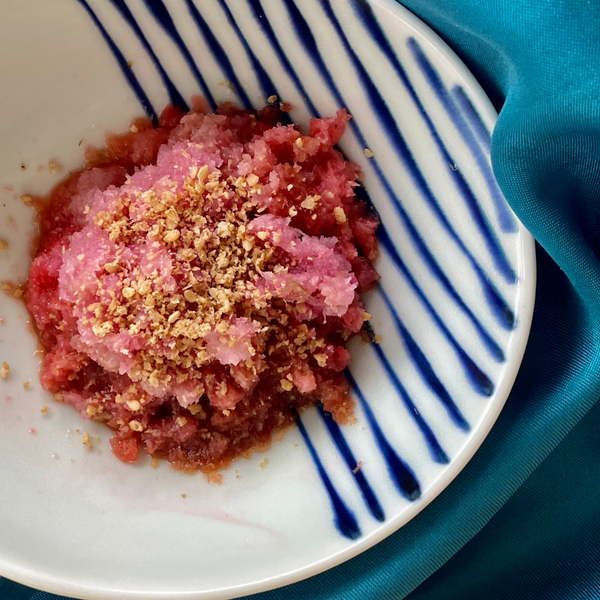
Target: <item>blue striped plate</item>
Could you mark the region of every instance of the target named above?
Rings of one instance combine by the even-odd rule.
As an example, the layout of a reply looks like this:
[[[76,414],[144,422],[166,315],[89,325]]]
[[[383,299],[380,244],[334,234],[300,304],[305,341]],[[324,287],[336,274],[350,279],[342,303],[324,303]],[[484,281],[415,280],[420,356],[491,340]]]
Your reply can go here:
[[[306,126],[310,118],[346,107],[354,117],[339,147],[364,170],[366,195],[381,215],[381,286],[366,299],[381,344],[352,343],[353,358],[348,374],[356,400],[357,424],[341,428],[318,408],[304,413],[298,426],[267,452],[241,461],[224,473],[222,486],[143,463],[131,468],[111,457],[104,428],[81,422],[74,410],[54,404],[44,416],[39,407],[49,402],[37,383],[39,360],[23,306],[9,298],[1,298],[0,360],[12,364],[0,403],[0,563],[0,574],[36,587],[79,598],[226,599],[281,586],[323,571],[364,551],[408,522],[449,484],[479,447],[499,414],[519,368],[531,323],[535,284],[534,241],[514,216],[497,186],[490,163],[490,136],[497,116],[475,80],[444,43],[394,0],[53,0],[4,0],[0,12],[0,76],[4,93],[0,95],[0,176],[3,211],[0,234],[10,247],[0,258],[0,279],[25,279],[34,227],[32,212],[16,200],[23,192],[46,192],[62,175],[47,166],[49,158],[71,170],[82,164],[82,146],[101,143],[105,130],[123,131],[133,117],[146,113],[153,118],[168,102],[184,106],[194,93],[203,95],[213,105],[224,100],[258,108],[273,94],[293,105],[292,120]],[[84,431],[103,439],[89,453],[80,442]]]

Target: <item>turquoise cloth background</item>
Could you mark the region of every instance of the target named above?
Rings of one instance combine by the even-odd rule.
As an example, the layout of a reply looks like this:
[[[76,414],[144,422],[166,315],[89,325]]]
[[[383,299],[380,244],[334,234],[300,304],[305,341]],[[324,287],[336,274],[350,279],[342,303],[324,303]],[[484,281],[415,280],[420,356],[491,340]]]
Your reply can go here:
[[[403,4],[427,22],[450,44],[476,76],[501,113],[492,142],[493,165],[502,190],[519,217],[538,240],[538,294],[530,342],[515,387],[498,422],[476,456],[448,489],[413,521],[373,549],[334,570],[288,588],[256,596],[256,600],[434,600],[474,599],[503,600],[600,598],[600,437],[598,430],[600,407],[595,405],[600,393],[599,351],[600,315],[600,138],[600,0],[403,0]],[[56,597],[0,579],[0,600],[52,600]]]

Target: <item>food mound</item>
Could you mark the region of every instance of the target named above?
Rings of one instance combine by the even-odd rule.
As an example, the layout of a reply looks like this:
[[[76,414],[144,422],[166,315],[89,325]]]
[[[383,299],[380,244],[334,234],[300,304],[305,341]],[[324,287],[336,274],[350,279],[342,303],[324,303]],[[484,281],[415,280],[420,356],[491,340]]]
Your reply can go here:
[[[41,236],[25,296],[46,351],[40,375],[43,388],[81,412],[84,418],[104,422],[114,430],[111,449],[124,463],[137,461],[139,448],[182,469],[213,471],[252,449],[267,445],[273,433],[293,423],[300,409],[318,402],[342,424],[352,417],[352,401],[342,372],[351,358],[344,344],[369,319],[358,294],[374,287],[379,278],[372,265],[378,254],[375,232],[379,221],[354,194],[361,172],[334,148],[350,117],[344,109],[334,118],[312,119],[309,135],[302,135],[296,126],[280,124],[285,115],[272,106],[253,113],[225,104],[213,115],[197,110],[184,115],[172,108],[165,109],[158,127],[138,119],[126,135],[108,137],[105,149],[88,151],[88,168],[72,175],[54,190],[41,214]]]

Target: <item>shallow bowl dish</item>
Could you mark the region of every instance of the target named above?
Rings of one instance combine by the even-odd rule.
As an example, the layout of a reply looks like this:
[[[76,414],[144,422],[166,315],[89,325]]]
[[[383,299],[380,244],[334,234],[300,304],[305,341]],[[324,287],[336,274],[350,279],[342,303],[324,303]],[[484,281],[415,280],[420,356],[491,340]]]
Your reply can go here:
[[[299,425],[268,450],[225,470],[222,485],[171,471],[165,464],[151,470],[147,457],[134,467],[121,464],[110,454],[107,429],[82,421],[74,409],[52,403],[38,384],[39,357],[24,305],[5,294],[0,300],[0,360],[10,363],[10,377],[0,383],[0,575],[62,595],[98,599],[226,599],[274,588],[314,575],[364,551],[407,523],[450,483],[482,443],[505,402],[521,362],[531,322],[535,284],[534,241],[513,215],[496,184],[490,164],[490,136],[497,116],[477,83],[448,47],[420,21],[393,0],[53,0],[4,0],[0,9],[0,198],[2,205],[0,236],[9,246],[0,256],[0,280],[18,282],[26,280],[35,228],[33,211],[18,200],[22,193],[45,193],[70,170],[81,168],[83,147],[101,144],[105,131],[126,131],[131,119],[201,94],[211,102],[228,101],[259,108],[272,95],[292,105],[292,120],[306,128],[310,118],[346,107],[354,117],[339,147],[363,168],[365,190],[381,217],[381,287],[366,298],[379,344],[352,343],[353,360],[348,374],[355,393],[357,424],[340,428],[316,408],[303,414]],[[102,439],[89,452],[81,442],[84,431]]]

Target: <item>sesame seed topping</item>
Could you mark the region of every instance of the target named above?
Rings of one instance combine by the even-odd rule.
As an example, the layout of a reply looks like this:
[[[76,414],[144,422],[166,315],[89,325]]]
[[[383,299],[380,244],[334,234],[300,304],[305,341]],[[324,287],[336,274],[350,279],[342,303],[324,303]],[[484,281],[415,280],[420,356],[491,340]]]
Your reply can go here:
[[[342,224],[346,222],[347,220],[345,212],[343,208],[338,206],[333,209],[335,219],[338,223]]]
[[[10,371],[10,367],[8,363],[4,362],[0,368],[0,378],[5,381],[8,377],[9,371]]]

